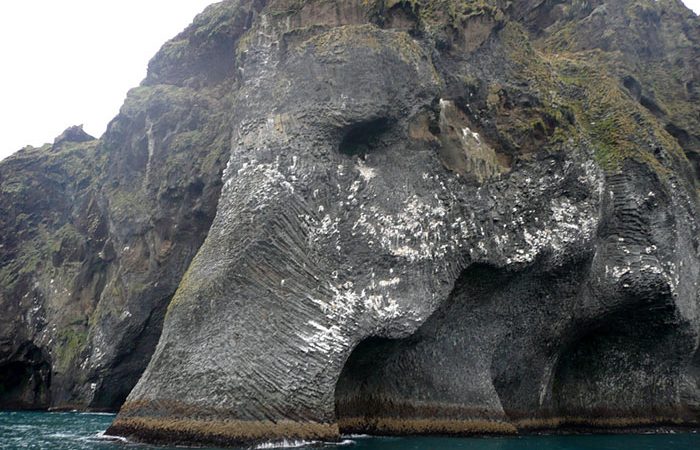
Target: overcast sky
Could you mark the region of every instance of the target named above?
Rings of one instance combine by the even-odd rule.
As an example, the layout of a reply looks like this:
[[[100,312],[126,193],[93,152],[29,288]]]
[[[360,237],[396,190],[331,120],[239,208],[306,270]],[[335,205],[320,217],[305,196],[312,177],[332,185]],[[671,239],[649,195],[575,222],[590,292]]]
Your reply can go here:
[[[200,11],[215,0],[0,0],[0,159],[29,144],[37,146],[51,141],[68,126],[82,124],[87,132],[98,137],[104,132],[107,124],[118,112],[128,90],[138,85],[146,75],[147,63],[165,41],[173,37],[185,28]]]
[[[147,63],[165,41],[174,36],[188,25],[194,16],[216,0],[121,0],[117,1],[87,0],[0,0],[0,112],[0,159],[29,144],[38,146],[50,141],[69,126],[83,123],[87,132],[99,138],[107,124],[117,113],[129,88],[137,86],[145,76]],[[696,13],[700,13],[700,0],[684,0]]]

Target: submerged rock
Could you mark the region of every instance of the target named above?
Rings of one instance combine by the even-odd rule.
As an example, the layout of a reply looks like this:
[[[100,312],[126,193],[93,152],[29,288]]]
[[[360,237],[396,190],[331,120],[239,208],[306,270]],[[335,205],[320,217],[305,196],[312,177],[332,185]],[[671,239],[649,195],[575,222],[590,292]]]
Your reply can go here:
[[[1,327],[0,361],[52,369],[56,375],[32,401],[44,405],[118,406],[137,381],[109,432],[155,443],[234,445],[282,439],[337,439],[341,433],[416,434],[514,433],[528,430],[579,427],[602,429],[665,425],[697,426],[700,418],[697,161],[700,127],[697,103],[699,20],[678,2],[642,0],[588,2],[233,0],[212,5],[153,59],[144,86],[134,89],[104,138],[74,148],[91,177],[86,181],[69,171],[62,190],[9,177],[46,164],[72,168],[70,154],[28,149],[0,165],[3,200],[41,197],[42,189],[60,199],[82,197],[93,209],[51,203],[39,210],[37,200],[27,201],[4,221],[2,305],[14,306],[12,328]],[[57,257],[39,252],[32,267],[27,250],[66,225],[78,230],[57,247]],[[0,392],[0,406],[21,402],[32,385],[25,376],[8,397]],[[43,353],[38,366],[17,355],[30,343]],[[56,341],[67,329],[83,335]]]

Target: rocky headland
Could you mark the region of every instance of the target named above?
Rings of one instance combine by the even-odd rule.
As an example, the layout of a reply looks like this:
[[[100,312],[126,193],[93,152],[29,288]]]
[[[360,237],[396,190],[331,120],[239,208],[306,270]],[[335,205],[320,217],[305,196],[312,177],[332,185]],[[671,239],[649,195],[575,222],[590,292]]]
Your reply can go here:
[[[122,109],[99,140],[73,126],[46,147],[24,149],[0,163],[0,408],[121,410],[109,432],[153,443],[236,445],[283,439],[338,439],[341,433],[412,434],[502,434],[561,429],[624,430],[643,426],[700,426],[700,321],[698,231],[698,183],[700,179],[700,19],[677,0],[268,0],[228,0],[210,6],[153,58],[143,85],[131,90]]]

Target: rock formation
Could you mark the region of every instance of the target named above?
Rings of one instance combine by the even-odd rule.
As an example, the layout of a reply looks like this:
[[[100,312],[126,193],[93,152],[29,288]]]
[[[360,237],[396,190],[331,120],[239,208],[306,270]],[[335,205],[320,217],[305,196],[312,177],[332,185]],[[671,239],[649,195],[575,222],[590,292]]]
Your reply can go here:
[[[91,139],[78,127],[71,127],[48,146],[24,149],[0,163],[0,211],[0,324],[0,408],[117,410],[147,365],[159,337],[165,310],[182,276],[205,237],[215,213],[221,184],[221,173],[226,164],[230,133],[224,125],[226,107],[215,86],[192,87],[167,84],[158,79],[153,68],[141,87],[131,90],[123,107],[100,140]]]
[[[134,90],[102,139],[23,150],[0,165],[1,196],[0,307],[9,312],[0,323],[0,406],[117,408],[137,381],[109,432],[151,442],[233,445],[288,438],[333,439],[346,432],[394,434],[514,433],[531,430],[578,427],[613,429],[661,425],[696,426],[700,420],[698,181],[700,174],[700,20],[677,0],[508,1],[412,0],[231,0],[212,5],[150,62],[148,79]]]

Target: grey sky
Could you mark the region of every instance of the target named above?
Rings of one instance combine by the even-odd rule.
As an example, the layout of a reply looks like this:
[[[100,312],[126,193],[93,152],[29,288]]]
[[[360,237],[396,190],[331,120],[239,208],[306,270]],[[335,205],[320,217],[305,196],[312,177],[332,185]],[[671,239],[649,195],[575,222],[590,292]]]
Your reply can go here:
[[[117,113],[129,89],[138,85],[145,76],[147,63],[165,41],[173,37],[189,24],[194,16],[216,0],[123,0],[117,1],[85,0],[0,1],[0,54],[3,60],[0,75],[0,159],[29,144],[37,146],[50,141],[70,125],[83,124],[87,132],[99,138],[107,124]]]

